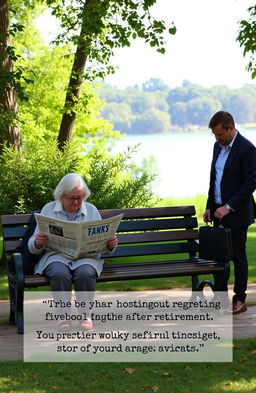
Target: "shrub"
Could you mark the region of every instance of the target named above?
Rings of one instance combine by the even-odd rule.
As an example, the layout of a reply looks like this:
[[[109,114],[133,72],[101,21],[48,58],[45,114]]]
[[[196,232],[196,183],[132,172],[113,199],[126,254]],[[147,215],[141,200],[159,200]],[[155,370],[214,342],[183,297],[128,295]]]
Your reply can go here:
[[[99,209],[116,208],[122,208],[147,207],[157,202],[151,190],[151,185],[155,179],[156,175],[148,173],[147,171],[142,168],[138,168],[132,161],[132,154],[134,151],[129,148],[126,152],[115,156],[98,153],[94,153],[90,159],[90,167],[88,173],[84,175],[88,185],[92,193],[91,200]]]
[[[26,145],[21,153],[15,151],[10,148],[5,148],[0,160],[0,170],[1,174],[0,185],[0,213],[5,214],[30,212],[41,207],[46,203],[53,199],[53,191],[59,181],[65,174],[76,170],[79,160],[74,147],[68,146],[63,153],[57,150],[55,142],[48,143],[43,140],[37,141],[33,139]]]
[[[76,172],[81,174],[91,190],[90,202],[96,205],[99,209],[106,208],[119,208],[143,206],[149,206],[153,201],[153,195],[150,187],[155,175],[148,174],[145,170],[137,168],[132,161],[130,149],[125,153],[114,156],[104,151],[81,154],[79,148],[73,144],[68,145],[62,153],[58,150],[55,141],[36,140],[32,138],[23,148],[22,154],[6,147],[0,159],[0,214],[26,213],[41,208],[48,202],[53,200],[53,192],[60,179],[67,173]]]

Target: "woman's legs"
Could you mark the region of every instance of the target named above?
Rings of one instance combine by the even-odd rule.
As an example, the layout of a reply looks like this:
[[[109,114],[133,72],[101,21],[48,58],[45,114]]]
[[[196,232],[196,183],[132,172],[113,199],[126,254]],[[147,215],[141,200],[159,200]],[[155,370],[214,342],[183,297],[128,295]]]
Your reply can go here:
[[[94,299],[94,295],[96,288],[96,281],[97,273],[95,269],[90,265],[81,265],[73,271],[73,280],[75,288],[76,294],[76,298],[79,303],[83,303],[83,307],[79,307],[79,312],[83,314],[85,313],[88,319],[90,316],[90,311],[92,303]]]
[[[55,301],[59,301],[61,300],[66,303],[71,301],[72,283],[74,284],[77,302],[82,305],[79,309],[79,313],[84,316],[86,313],[86,318],[90,318],[90,311],[92,303],[94,299],[94,295],[96,288],[96,283],[97,271],[90,265],[82,265],[74,270],[70,270],[68,266],[60,262],[53,262],[44,269],[44,274],[49,277],[52,292],[53,292]],[[57,314],[61,314],[65,313],[70,314],[71,308],[69,307],[56,308]],[[93,328],[85,326],[84,328]]]
[[[52,262],[45,268],[44,273],[45,275],[49,277],[51,288],[53,292],[65,291],[70,292],[72,291],[72,273],[67,265],[64,264],[60,262]]]
[[[69,267],[64,264],[60,262],[52,262],[44,269],[44,274],[49,277],[50,284],[53,295],[55,302],[59,302],[57,307],[53,311],[58,315],[64,315],[68,317],[71,311],[71,307],[68,307],[68,303],[71,302],[72,284],[72,273],[69,268]],[[70,326],[70,321],[61,320],[58,327],[62,330],[68,329]]]

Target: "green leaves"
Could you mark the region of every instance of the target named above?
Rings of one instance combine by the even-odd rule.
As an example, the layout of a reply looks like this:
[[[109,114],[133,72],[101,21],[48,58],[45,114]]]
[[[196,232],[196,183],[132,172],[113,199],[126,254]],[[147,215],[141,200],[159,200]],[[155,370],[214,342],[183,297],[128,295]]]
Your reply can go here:
[[[177,29],[174,25],[173,27],[169,28],[169,30],[168,30],[171,35],[175,35],[177,31]]]
[[[249,16],[249,20],[241,20],[239,23],[239,33],[237,37],[237,41],[238,41],[241,47],[243,47],[243,56],[250,55],[250,59],[248,64],[246,68],[251,74],[253,80],[256,76],[256,61],[255,57],[256,49],[256,6],[248,8]]]
[[[165,34],[167,33],[172,35],[176,33],[175,25],[168,28],[164,21],[155,19],[149,12],[150,8],[156,3],[156,0],[121,0],[117,1],[113,0],[91,0],[86,2],[79,0],[75,2],[46,0],[47,4],[52,8],[52,12],[56,17],[60,19],[63,33],[59,34],[55,42],[57,44],[62,44],[68,41],[76,45],[82,45],[88,57],[88,61],[91,64],[85,75],[90,80],[94,79],[98,77],[103,78],[108,74],[113,72],[114,68],[109,64],[116,48],[129,47],[133,39],[141,38],[158,52],[164,54],[165,52]]]

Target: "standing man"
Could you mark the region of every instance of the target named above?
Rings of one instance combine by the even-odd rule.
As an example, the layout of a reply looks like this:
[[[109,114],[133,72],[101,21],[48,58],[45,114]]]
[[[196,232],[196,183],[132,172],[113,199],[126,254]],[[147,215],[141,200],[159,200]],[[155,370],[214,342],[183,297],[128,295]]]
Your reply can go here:
[[[214,147],[210,176],[210,184],[207,201],[206,210],[203,215],[204,222],[214,221],[215,226],[219,224],[220,220],[224,227],[229,227],[231,230],[233,245],[233,256],[235,280],[234,287],[234,294],[232,302],[232,310],[233,314],[238,314],[248,309],[245,302],[248,276],[248,264],[246,252],[246,242],[248,226],[254,222],[255,212],[255,203],[252,195],[256,187],[256,149],[254,145],[244,137],[236,130],[234,120],[231,114],[223,111],[218,111],[209,122],[209,126],[216,140]]]

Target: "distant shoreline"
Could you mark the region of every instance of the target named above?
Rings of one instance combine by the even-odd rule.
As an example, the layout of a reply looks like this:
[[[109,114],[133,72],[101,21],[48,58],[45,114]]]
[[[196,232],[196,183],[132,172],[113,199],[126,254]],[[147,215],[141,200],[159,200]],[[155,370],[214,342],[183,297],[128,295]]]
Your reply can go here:
[[[194,133],[209,132],[209,128],[206,126],[199,126],[189,125],[185,127],[181,127],[175,126],[171,127],[169,131],[157,132],[154,134],[165,135],[177,134],[186,133]],[[237,125],[238,130],[239,129],[246,130],[251,130],[256,129],[256,123],[247,123],[245,124],[241,124]],[[152,133],[121,133],[121,135],[133,136],[146,135],[152,135]]]

